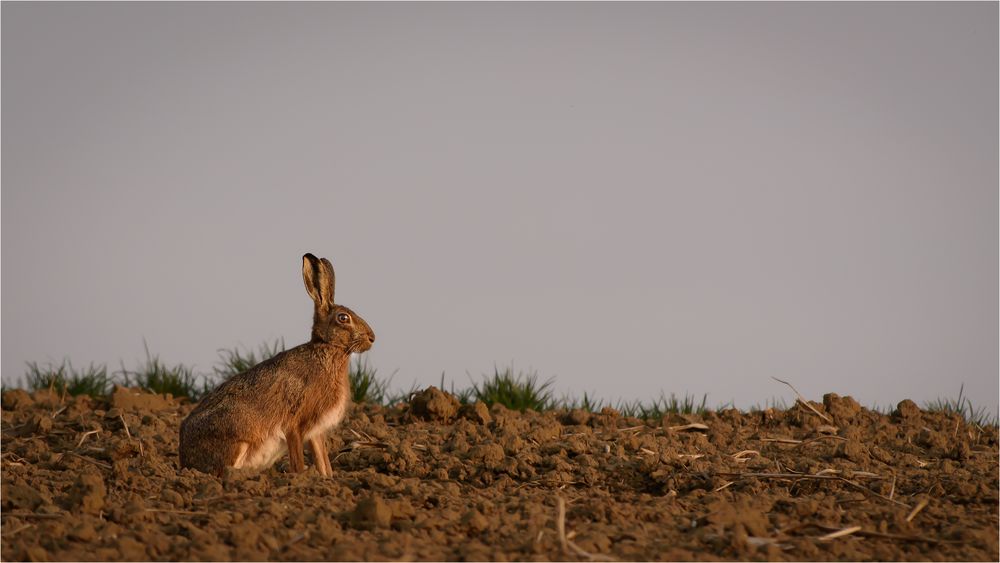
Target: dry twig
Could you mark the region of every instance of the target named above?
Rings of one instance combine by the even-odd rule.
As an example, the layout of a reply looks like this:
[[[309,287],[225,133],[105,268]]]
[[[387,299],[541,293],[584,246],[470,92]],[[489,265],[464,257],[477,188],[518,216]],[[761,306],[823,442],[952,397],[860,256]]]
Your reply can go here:
[[[85,440],[85,439],[91,435],[100,433],[100,430],[93,430],[83,433],[76,447],[76,448],[80,448]]]
[[[567,535],[565,527],[565,520],[566,512],[565,501],[561,496],[557,496],[557,509],[558,511],[556,525],[563,553],[568,554],[571,552],[576,555],[585,558],[590,561],[617,561],[609,557],[591,554],[578,546],[570,539],[573,534]]]
[[[849,441],[845,438],[840,436],[832,435],[822,435],[802,441],[797,447],[799,447],[822,440],[826,439],[842,441]]]
[[[9,517],[26,518],[53,519],[61,518],[66,515],[60,514],[39,513],[25,512],[6,512],[0,513],[0,516],[5,518]]]
[[[6,533],[4,536],[8,538],[20,532],[35,526],[35,524],[29,523],[19,527],[12,531]]]
[[[774,438],[761,438],[760,441],[763,442],[768,442],[798,445],[803,443],[803,441],[794,439]]]
[[[127,436],[130,441],[136,441],[130,433],[129,428],[122,415],[120,413],[119,416],[125,430]],[[140,439],[138,442],[140,456],[144,458],[144,448]]]
[[[713,492],[719,492],[725,489],[734,484],[735,483],[731,481],[727,481],[722,485],[713,490]]]
[[[844,478],[832,473],[839,473],[839,470],[835,470],[829,469],[817,474],[787,473],[747,473],[725,472],[716,472],[717,475],[745,478],[752,477],[764,479],[808,479],[831,480],[844,480]],[[859,477],[866,477],[874,479],[882,479],[878,476],[870,473],[859,473],[854,474]]]
[[[71,455],[78,458],[95,464],[109,470],[113,468],[110,464],[84,456],[77,454],[74,452],[65,452],[66,455]]]
[[[565,528],[565,502],[561,496],[557,496],[557,520],[556,524],[558,537],[559,537],[563,553],[565,554],[569,551]]]
[[[853,534],[857,532],[862,530],[862,526],[852,526],[850,527],[844,528],[827,534],[816,539],[820,541],[829,541],[841,537]]]
[[[753,456],[759,456],[762,454],[756,450],[744,450],[732,455],[731,457],[738,461],[743,462],[748,461],[748,457]]]
[[[922,498],[918,503],[905,519],[907,522],[911,522],[917,515],[921,511],[929,504],[928,498]]]
[[[869,531],[862,529],[853,533],[860,536],[886,539],[900,541],[923,542],[934,544],[945,543],[962,543],[954,540],[940,540],[927,537],[917,536],[909,536]],[[840,528],[816,524],[805,524],[801,527],[807,527],[812,526],[822,531],[833,532],[840,530]]]
[[[910,507],[908,505],[885,496],[850,480],[842,477],[836,477],[841,481],[861,491],[891,503],[908,508]]]
[[[131,434],[128,426],[124,419],[122,414],[119,414],[119,419],[120,419],[122,423],[127,436],[129,440],[132,440],[132,436]]]
[[[825,415],[821,413],[816,409],[788,382],[777,378],[772,376],[772,380],[773,379],[790,387],[797,396],[798,402],[804,405],[814,413],[824,420],[832,424],[833,421]]]
[[[148,508],[144,510],[147,512],[165,513],[186,515],[203,516],[208,516],[210,512],[204,511],[193,511],[173,509],[168,509]]]
[[[668,430],[677,432],[692,431],[707,431],[710,429],[707,425],[700,423],[691,423],[686,425],[674,426],[668,427]]]
[[[909,508],[906,504],[887,497],[849,479],[832,473],[839,473],[839,470],[834,470],[830,469],[818,474],[812,475],[788,473],[749,473],[717,472],[716,475],[725,476],[734,476],[740,478],[747,478],[752,477],[762,479],[783,479],[800,480],[805,479],[828,480],[839,481],[847,484],[867,494],[887,501],[891,503]],[[872,479],[881,479],[883,478],[873,473],[863,472],[856,472],[854,476]]]

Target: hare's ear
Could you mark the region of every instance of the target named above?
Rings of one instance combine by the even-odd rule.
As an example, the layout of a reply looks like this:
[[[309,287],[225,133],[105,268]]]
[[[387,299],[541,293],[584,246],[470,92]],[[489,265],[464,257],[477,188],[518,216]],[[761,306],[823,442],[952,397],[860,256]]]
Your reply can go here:
[[[303,256],[302,272],[304,284],[308,293],[313,300],[317,307],[329,307],[333,305],[333,281],[332,267],[328,267],[329,261],[321,261],[309,252]]]
[[[322,258],[321,261],[326,273],[325,279],[329,282],[322,287],[326,293],[326,298],[331,305],[335,303],[334,299],[335,285],[335,274],[331,263],[327,258]]]

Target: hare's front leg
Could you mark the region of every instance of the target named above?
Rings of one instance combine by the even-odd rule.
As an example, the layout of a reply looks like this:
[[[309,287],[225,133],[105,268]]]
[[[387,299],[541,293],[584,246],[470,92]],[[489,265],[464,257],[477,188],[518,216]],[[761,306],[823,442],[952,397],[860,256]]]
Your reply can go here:
[[[303,443],[301,434],[296,429],[286,433],[286,438],[289,457],[290,468],[291,472],[298,473],[304,471],[305,465]]]
[[[321,435],[310,438],[309,442],[315,461],[316,466],[321,475],[328,477],[332,475],[332,466],[328,454],[326,446],[326,439],[324,435]]]

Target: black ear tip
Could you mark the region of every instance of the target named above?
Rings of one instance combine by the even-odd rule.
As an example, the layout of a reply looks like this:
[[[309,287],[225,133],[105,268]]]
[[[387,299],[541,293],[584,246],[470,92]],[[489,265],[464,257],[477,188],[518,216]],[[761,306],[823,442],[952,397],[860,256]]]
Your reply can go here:
[[[316,261],[316,257],[312,254],[311,253],[307,253],[303,255],[303,260]]]

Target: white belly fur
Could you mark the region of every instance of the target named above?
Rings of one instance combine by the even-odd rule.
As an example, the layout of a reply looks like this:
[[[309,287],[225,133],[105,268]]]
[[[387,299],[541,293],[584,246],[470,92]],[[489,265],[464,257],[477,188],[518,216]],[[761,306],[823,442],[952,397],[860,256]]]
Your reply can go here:
[[[323,414],[314,426],[306,431],[303,437],[305,441],[318,436],[322,437],[332,428],[341,422],[345,415],[348,402],[346,398]]]
[[[248,451],[241,455],[234,464],[234,468],[248,468],[252,469],[261,468],[267,468],[280,458],[287,450],[287,444],[285,435],[280,427],[275,427],[272,432],[258,448],[252,451]]]

